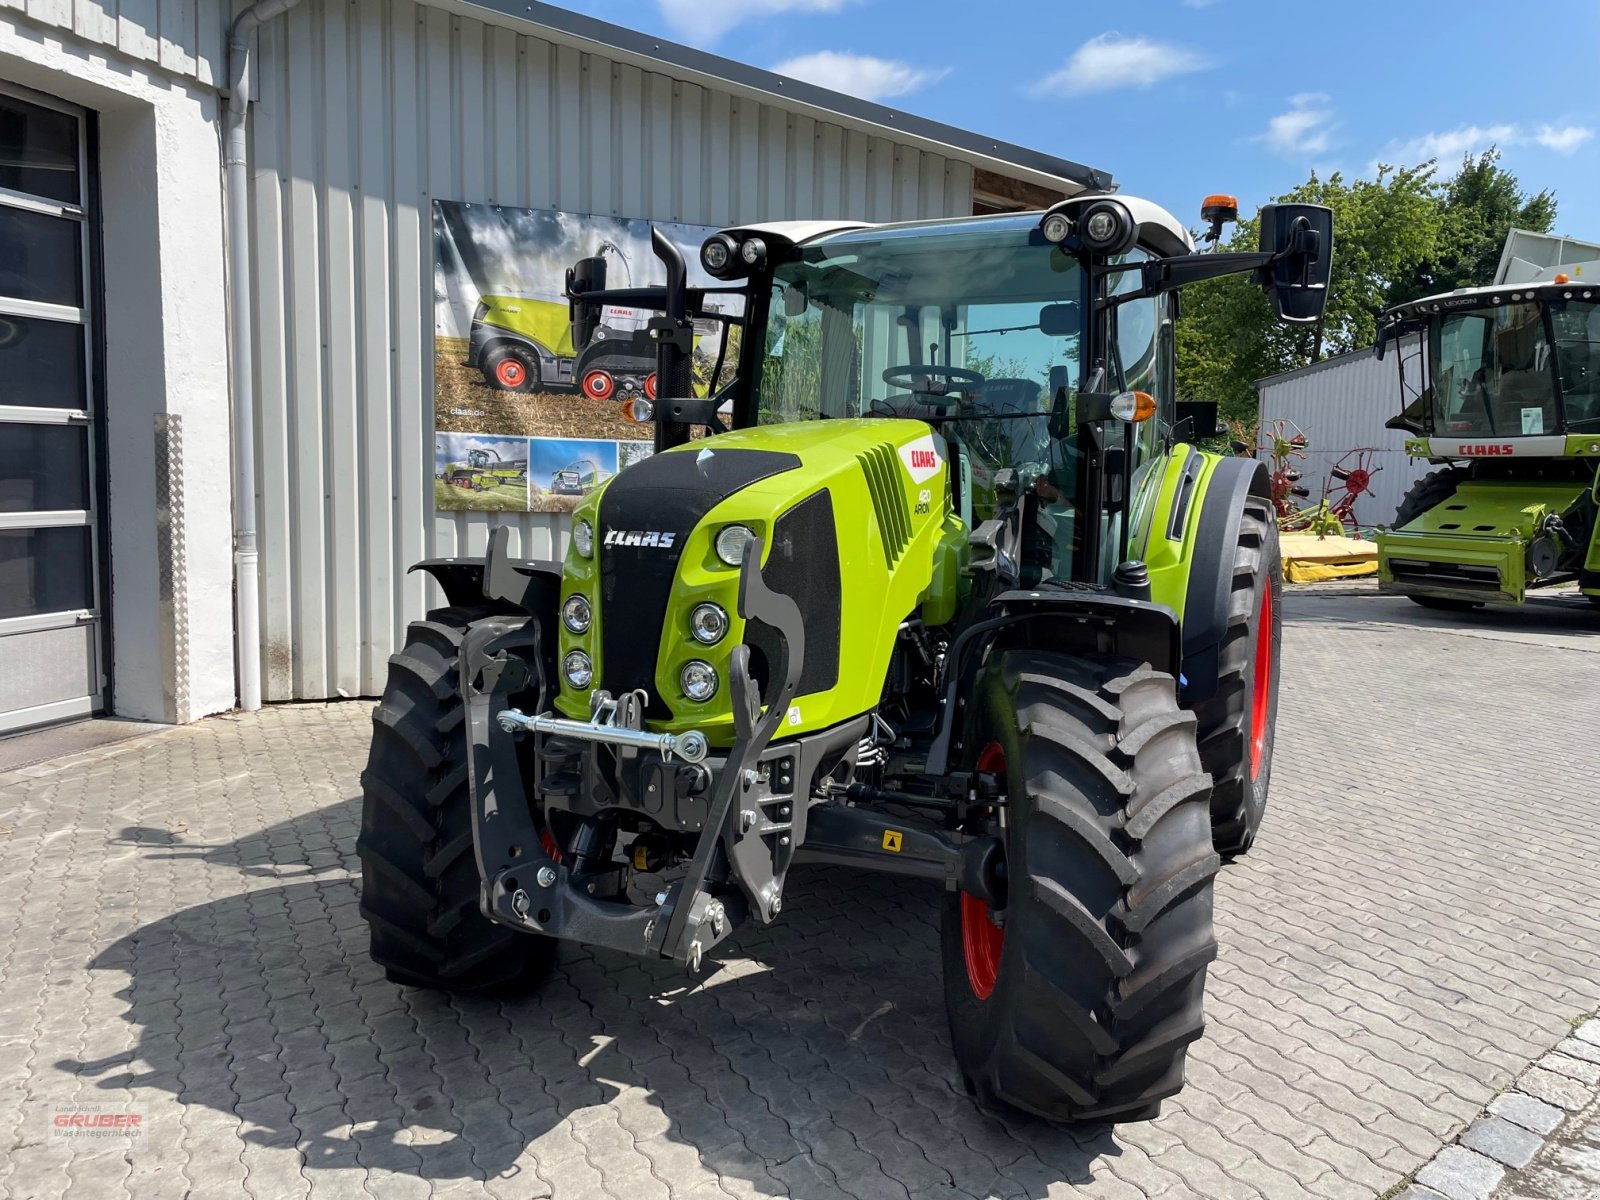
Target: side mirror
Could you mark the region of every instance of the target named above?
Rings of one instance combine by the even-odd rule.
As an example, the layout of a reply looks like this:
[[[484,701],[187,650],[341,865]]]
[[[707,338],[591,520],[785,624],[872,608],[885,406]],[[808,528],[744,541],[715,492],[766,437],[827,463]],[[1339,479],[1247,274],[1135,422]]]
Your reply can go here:
[[[569,301],[569,317],[575,349],[581,350],[588,345],[601,322],[602,305],[581,298],[588,293],[602,291],[606,288],[607,269],[605,259],[599,255],[582,259],[567,270],[565,291]]]
[[[1310,324],[1321,319],[1326,304],[1333,249],[1333,221],[1331,208],[1310,204],[1269,204],[1260,209],[1260,250],[1275,257],[1258,275],[1278,320],[1292,324]]]
[[[1047,337],[1071,337],[1079,335],[1081,328],[1079,305],[1075,302],[1065,302],[1046,305],[1041,308],[1039,316],[1039,328]]]

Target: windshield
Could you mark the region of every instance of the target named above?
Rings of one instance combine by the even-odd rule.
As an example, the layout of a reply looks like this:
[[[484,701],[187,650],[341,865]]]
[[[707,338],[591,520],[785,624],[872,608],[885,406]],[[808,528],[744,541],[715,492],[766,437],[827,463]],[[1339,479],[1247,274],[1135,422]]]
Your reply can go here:
[[[1557,401],[1541,304],[1533,302],[1451,313],[1439,319],[1433,328],[1431,369],[1435,414],[1435,433],[1505,436],[1552,434],[1560,428]]]
[[[802,260],[777,269],[769,310],[768,333],[756,398],[760,423],[894,415],[930,421],[949,442],[959,514],[971,525],[992,518],[1024,490],[1037,495],[1041,536],[1035,568],[1041,576],[1066,575],[1079,532],[1074,527],[1079,455],[1073,406],[1079,385],[1082,271],[1077,259],[1043,243],[1030,229],[995,224],[941,234],[851,236],[806,249]],[[1171,386],[1158,376],[1158,301],[1126,303],[1119,312],[1118,345],[1127,386],[1162,392]],[[1146,460],[1166,424],[1152,420],[1139,428],[1133,466]],[[1134,287],[1136,275],[1121,275],[1116,290]],[[1066,437],[1050,437],[1052,412]]]

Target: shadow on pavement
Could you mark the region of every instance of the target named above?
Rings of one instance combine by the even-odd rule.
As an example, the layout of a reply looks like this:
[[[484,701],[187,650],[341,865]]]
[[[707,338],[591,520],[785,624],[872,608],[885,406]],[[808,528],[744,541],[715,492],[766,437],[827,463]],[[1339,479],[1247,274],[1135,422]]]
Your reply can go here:
[[[555,978],[532,998],[452,997],[392,985],[369,960],[356,880],[323,878],[242,892],[148,923],[95,956],[89,967],[127,976],[119,995],[139,1042],[129,1053],[94,1062],[59,1061],[57,1067],[104,1089],[156,1089],[245,1119],[245,1140],[300,1153],[307,1171],[359,1166],[434,1180],[512,1178],[522,1172],[527,1195],[567,1182],[615,1145],[620,1158],[601,1162],[609,1177],[630,1162],[676,1184],[693,1163],[629,1148],[654,1137],[693,1150],[707,1169],[773,1195],[878,1194],[892,1178],[909,1188],[1045,1196],[1053,1184],[1089,1182],[1119,1150],[1107,1126],[1067,1129],[1013,1114],[998,1118],[977,1108],[961,1091],[951,1057],[940,984],[935,889],[881,877],[816,867],[793,876],[782,920],[770,928],[746,928],[694,979],[675,965],[567,948]],[[125,841],[240,868],[247,878],[271,871],[259,848],[279,867],[316,873],[294,851],[332,830],[354,834],[359,802],[351,799],[226,845],[190,846],[170,831],[125,830]]]

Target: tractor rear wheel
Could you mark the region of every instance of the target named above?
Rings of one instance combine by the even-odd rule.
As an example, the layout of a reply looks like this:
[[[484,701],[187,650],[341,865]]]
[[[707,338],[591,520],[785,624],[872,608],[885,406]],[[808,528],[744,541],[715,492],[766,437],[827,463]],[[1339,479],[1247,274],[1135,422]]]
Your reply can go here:
[[[485,354],[483,370],[486,379],[493,388],[514,392],[529,392],[537,389],[541,378],[540,367],[536,356],[517,346],[502,344],[494,347]]]
[[[1212,925],[1212,881],[1221,863],[1210,842],[1209,783],[1199,760],[1193,715],[1178,708],[1175,679],[1132,660],[1091,661],[1035,649],[996,654],[981,676],[975,692],[971,766],[1001,777],[1005,802],[996,809],[1005,840],[1007,890],[999,909],[964,891],[947,896],[941,924],[944,988],[957,1063],[970,1092],[987,1104],[1010,1105],[1057,1121],[1147,1120],[1182,1086],[1187,1045],[1202,1035],[1205,970],[1217,952]]]
[[[1217,687],[1211,697],[1195,705],[1202,763],[1213,779],[1212,812],[1214,842],[1219,854],[1234,856],[1247,852],[1257,835],[1265,813],[1271,774],[1279,683],[1283,576],[1277,523],[1269,500],[1252,496],[1246,499],[1232,565],[1232,587],[1227,625],[1219,650]]]
[[[461,642],[472,621],[494,615],[487,607],[448,607],[410,625],[404,649],[391,657],[384,695],[373,715],[374,730],[367,767],[362,775],[363,813],[357,848],[362,867],[361,911],[369,925],[372,955],[392,982],[464,992],[489,990],[516,991],[538,985],[549,974],[555,960],[555,939],[519,933],[490,921],[479,910],[479,875],[474,853],[467,776],[465,713],[459,692],[458,667]]]
[[[1439,470],[1431,472],[1413,483],[1399,504],[1391,529],[1399,530],[1452,495],[1469,474],[1466,470],[1453,467],[1445,467]]]

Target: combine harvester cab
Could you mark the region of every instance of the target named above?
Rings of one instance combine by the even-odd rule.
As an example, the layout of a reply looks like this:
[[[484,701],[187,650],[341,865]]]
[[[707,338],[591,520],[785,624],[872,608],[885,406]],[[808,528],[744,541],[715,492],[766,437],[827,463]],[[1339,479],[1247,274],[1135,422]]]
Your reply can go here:
[[[1550,282],[1470,288],[1388,309],[1382,316],[1379,351],[1405,337],[1417,337],[1420,354],[1399,353],[1402,394],[1412,401],[1388,426],[1408,431],[1407,453],[1439,466],[1413,486],[1398,508],[1392,527],[1379,533],[1380,587],[1429,608],[1464,609],[1488,603],[1522,604],[1530,590],[1577,582],[1590,601],[1600,604],[1600,482],[1600,288],[1556,274]]]

